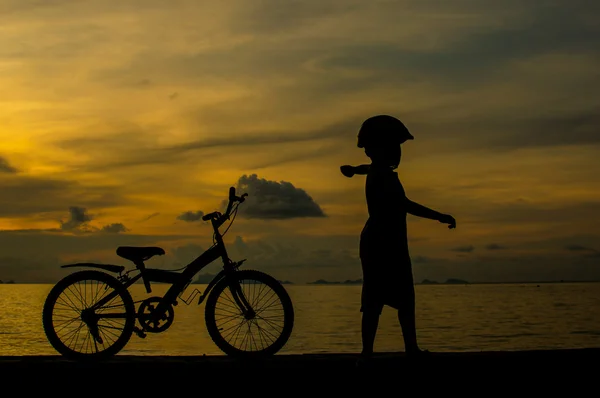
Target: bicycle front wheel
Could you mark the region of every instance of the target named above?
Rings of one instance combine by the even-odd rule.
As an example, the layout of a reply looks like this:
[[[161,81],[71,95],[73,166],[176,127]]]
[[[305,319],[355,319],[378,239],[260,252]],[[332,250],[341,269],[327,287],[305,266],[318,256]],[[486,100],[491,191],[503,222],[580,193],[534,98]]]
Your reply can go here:
[[[131,295],[116,278],[103,272],[91,270],[84,270],[69,275],[57,283],[50,292],[45,302],[43,310],[43,328],[50,343],[59,353],[68,358],[75,359],[98,359],[108,357],[116,354],[127,344],[133,332],[135,320],[135,308]]]
[[[283,286],[275,278],[259,271],[247,270],[233,272],[234,281],[231,285],[227,277],[220,280],[210,293],[206,303],[205,320],[209,334],[217,346],[226,354],[232,356],[255,357],[272,355],[279,351],[286,343],[291,335],[294,321],[294,311],[291,299]],[[239,290],[252,310],[250,314],[244,314],[238,304],[232,290],[236,289],[239,284]]]

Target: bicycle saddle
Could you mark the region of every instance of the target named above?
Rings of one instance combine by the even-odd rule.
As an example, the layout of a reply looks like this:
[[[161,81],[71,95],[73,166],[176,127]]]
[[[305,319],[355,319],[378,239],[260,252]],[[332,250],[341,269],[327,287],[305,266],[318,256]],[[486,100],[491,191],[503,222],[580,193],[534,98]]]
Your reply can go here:
[[[116,254],[121,257],[134,262],[139,261],[144,261],[149,259],[155,255],[164,255],[165,253],[164,249],[157,247],[140,247],[122,246],[117,248]]]

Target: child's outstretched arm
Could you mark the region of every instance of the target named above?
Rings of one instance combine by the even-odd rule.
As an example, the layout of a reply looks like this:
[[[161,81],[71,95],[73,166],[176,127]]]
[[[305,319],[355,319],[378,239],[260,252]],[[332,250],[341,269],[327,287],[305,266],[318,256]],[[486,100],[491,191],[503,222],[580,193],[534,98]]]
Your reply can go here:
[[[370,168],[370,164],[363,164],[358,166],[344,165],[340,167],[340,170],[344,176],[349,177],[349,178],[354,176],[355,175],[364,175],[368,174]]]
[[[449,224],[447,227],[451,229],[456,228],[456,221],[452,216],[447,214],[443,214],[412,201],[406,198],[407,212],[412,215],[424,218],[435,220],[445,224]]]

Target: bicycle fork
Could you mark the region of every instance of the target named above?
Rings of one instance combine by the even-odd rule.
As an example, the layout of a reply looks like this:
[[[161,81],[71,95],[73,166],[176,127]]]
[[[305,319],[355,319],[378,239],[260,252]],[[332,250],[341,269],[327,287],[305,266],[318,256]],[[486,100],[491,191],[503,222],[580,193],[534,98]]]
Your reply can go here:
[[[245,318],[245,319],[249,320],[255,318],[256,313],[244,295],[238,280],[232,278],[229,282],[229,288],[232,294],[234,300],[236,304],[241,311]]]

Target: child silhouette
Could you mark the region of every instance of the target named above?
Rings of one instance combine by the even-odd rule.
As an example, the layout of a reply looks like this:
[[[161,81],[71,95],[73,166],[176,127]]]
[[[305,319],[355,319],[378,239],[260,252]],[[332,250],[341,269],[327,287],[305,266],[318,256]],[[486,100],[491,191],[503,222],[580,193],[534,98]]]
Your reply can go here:
[[[456,228],[456,221],[452,216],[429,209],[408,199],[395,170],[399,165],[401,157],[401,144],[414,138],[402,122],[396,118],[386,115],[378,115],[364,121],[358,135],[358,147],[363,148],[372,163],[357,166],[345,165],[340,168],[342,174],[348,177],[358,174],[367,176],[365,190],[369,217],[361,233],[359,250],[363,274],[363,280],[361,300],[362,324],[362,345],[361,360],[369,358],[372,354],[380,315],[384,305],[388,305],[398,311],[398,319],[401,326],[407,355],[417,355],[429,352],[420,350],[417,341],[415,315],[415,295],[411,261],[408,248],[406,215],[409,214],[438,221],[445,224],[450,228]]]

